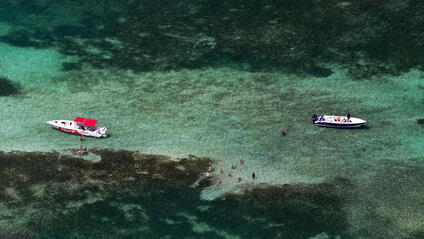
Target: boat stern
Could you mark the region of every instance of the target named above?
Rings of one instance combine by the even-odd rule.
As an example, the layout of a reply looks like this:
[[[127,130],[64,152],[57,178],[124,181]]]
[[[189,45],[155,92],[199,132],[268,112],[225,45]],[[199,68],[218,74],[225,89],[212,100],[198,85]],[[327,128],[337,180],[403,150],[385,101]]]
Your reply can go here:
[[[107,137],[107,128],[105,127],[101,127],[103,128],[99,128],[96,133],[97,133],[97,136],[95,137],[103,138]]]

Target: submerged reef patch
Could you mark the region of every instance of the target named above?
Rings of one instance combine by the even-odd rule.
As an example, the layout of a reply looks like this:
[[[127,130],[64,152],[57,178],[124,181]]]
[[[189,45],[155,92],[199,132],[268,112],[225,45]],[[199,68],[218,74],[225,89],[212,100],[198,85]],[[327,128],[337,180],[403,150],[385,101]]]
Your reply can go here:
[[[0,96],[7,96],[14,95],[19,93],[19,86],[6,78],[7,77],[1,77],[0,75]]]
[[[6,1],[0,11],[0,20],[8,22],[19,27],[0,37],[0,40],[16,46],[41,48],[50,47],[58,48],[61,53],[78,57],[80,63],[86,63],[97,68],[115,67],[136,72],[144,71],[229,65],[242,68],[247,65],[249,70],[257,71],[280,70],[319,77],[326,77],[332,74],[331,63],[335,63],[346,67],[353,76],[359,79],[385,74],[396,75],[414,68],[422,69],[424,58],[421,53],[424,49],[422,42],[424,29],[420,16],[424,14],[424,5],[416,0],[409,0],[400,2],[385,0],[346,1],[341,3],[336,0],[322,1],[300,0],[289,0],[285,2],[248,0],[241,4],[236,1],[175,1],[161,2],[125,0],[117,2],[104,0],[99,3],[79,0],[71,2],[46,3],[42,1],[33,2],[28,6],[27,1]],[[71,65],[62,69],[67,71]]]
[[[29,230],[27,238],[73,238],[77,237],[92,238],[122,238],[124,230],[126,238],[169,236],[173,238],[221,238],[227,236],[237,236],[241,238],[309,238],[324,232],[332,237],[339,235],[346,235],[348,226],[343,203],[344,197],[341,188],[349,187],[345,180],[334,180],[319,184],[304,184],[273,186],[264,184],[254,186],[246,185],[244,194],[228,194],[211,201],[200,200],[201,187],[211,185],[198,180],[207,180],[203,175],[213,159],[190,156],[175,160],[166,156],[142,154],[138,152],[101,150],[97,149],[92,151],[101,156],[102,160],[96,163],[54,153],[30,153],[22,152],[0,153],[0,204],[2,208],[0,215],[0,223],[17,232]]]
[[[82,64],[77,62],[66,62],[62,63],[62,70],[64,71],[81,70],[82,68]]]

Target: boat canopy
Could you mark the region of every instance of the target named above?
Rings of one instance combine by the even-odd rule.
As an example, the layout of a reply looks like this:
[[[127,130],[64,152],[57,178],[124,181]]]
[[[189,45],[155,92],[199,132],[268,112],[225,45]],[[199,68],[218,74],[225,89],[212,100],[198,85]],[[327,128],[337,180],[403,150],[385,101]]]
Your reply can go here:
[[[86,119],[84,123],[84,125],[94,127],[92,126],[96,126],[95,125],[97,121],[98,120],[90,119]]]
[[[81,123],[87,126],[91,126],[91,127],[95,126],[95,125],[97,121],[97,120],[92,119],[88,119],[81,117],[76,117],[74,120],[74,122],[79,123]]]
[[[74,122],[80,123],[84,123],[85,119],[85,118],[80,117],[76,117],[74,120]]]

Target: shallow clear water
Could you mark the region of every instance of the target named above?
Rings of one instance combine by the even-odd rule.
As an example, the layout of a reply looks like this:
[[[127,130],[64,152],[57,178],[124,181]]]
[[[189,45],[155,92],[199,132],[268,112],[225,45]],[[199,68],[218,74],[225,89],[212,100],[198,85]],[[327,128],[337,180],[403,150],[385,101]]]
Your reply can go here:
[[[54,45],[42,48],[17,46],[3,41],[0,45],[0,76],[20,85],[20,94],[0,98],[0,130],[3,139],[0,145],[0,151],[55,151],[65,154],[80,145],[78,136],[69,135],[49,128],[44,121],[56,119],[72,119],[76,116],[98,119],[98,126],[107,126],[110,137],[103,139],[86,138],[83,144],[90,148],[123,149],[170,156],[176,158],[192,154],[216,159],[214,167],[232,173],[234,177],[222,176],[223,186],[218,191],[214,188],[203,190],[198,196],[204,199],[212,199],[226,192],[238,192],[240,185],[246,183],[292,184],[301,183],[320,183],[336,177],[345,178],[355,185],[350,191],[353,196],[345,202],[346,217],[351,235],[375,238],[405,238],[412,233],[418,233],[423,222],[422,190],[424,185],[421,181],[424,146],[422,139],[424,127],[416,123],[422,111],[422,71],[413,68],[396,76],[384,74],[365,79],[355,79],[342,63],[321,63],[334,72],[326,78],[278,70],[270,71],[253,71],[248,67],[228,64],[141,71],[113,66],[96,68],[93,64],[84,64],[77,70],[63,71],[63,63],[77,61],[83,57],[64,54],[61,46]],[[353,130],[318,128],[311,123],[311,114],[332,114],[343,115],[348,113],[368,121],[367,127]],[[1,24],[0,34],[6,37],[19,23],[30,29],[27,22],[4,20]],[[87,52],[104,54],[104,59],[116,62],[123,60],[109,55],[104,49],[87,47]],[[113,49],[123,47],[121,42],[105,35]],[[210,227],[209,231],[220,231],[216,237],[237,237],[238,233],[229,236],[223,231]],[[152,230],[157,237],[167,237],[165,232]],[[379,235],[370,231],[377,227],[384,231]],[[256,174],[256,181],[249,180],[253,170]],[[243,165],[238,164],[240,157],[246,161]],[[235,182],[236,176],[244,180],[240,183]],[[133,203],[140,199],[136,196],[129,201]],[[71,41],[78,42],[79,37],[73,36]],[[231,164],[236,164],[239,168],[231,170]],[[287,135],[280,135],[283,129]]]

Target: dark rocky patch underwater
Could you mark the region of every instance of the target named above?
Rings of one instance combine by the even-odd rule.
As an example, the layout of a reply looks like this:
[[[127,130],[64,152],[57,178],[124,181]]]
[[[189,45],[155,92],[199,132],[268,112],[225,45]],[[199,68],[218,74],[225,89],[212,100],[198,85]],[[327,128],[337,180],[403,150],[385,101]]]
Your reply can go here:
[[[0,96],[9,96],[14,95],[19,93],[19,85],[11,81],[5,77],[1,77],[0,75]]]
[[[422,43],[424,28],[421,17],[424,13],[424,5],[422,1],[414,0],[399,1],[389,0],[340,1],[336,0],[288,0],[280,1],[270,0],[222,1],[208,0],[190,1],[186,0],[156,1],[112,1],[108,0],[96,1],[46,1],[4,0],[0,5],[0,20],[14,26],[4,35],[0,36],[0,41],[19,47],[54,48],[65,55],[77,57],[75,61],[64,63],[62,71],[80,70],[84,64],[99,68],[112,68],[129,69],[135,72],[157,70],[164,70],[213,66],[230,66],[252,71],[280,70],[294,73],[325,77],[334,73],[330,65],[335,64],[346,68],[353,77],[360,79],[367,79],[377,75],[397,75],[415,68],[422,70],[424,60],[423,53],[424,47]]]
[[[349,238],[346,233],[348,226],[344,209],[343,196],[338,189],[348,187],[349,183],[339,178],[322,184],[302,184],[273,186],[261,184],[254,187],[246,185],[244,194],[228,194],[211,201],[204,201],[199,198],[202,188],[213,183],[202,176],[212,159],[191,156],[174,161],[165,156],[140,154],[136,152],[122,151],[94,150],[103,158],[99,163],[93,163],[55,153],[32,153],[22,152],[0,153],[0,204],[2,208],[0,214],[0,234],[10,238],[213,238],[224,238],[228,236],[237,236],[241,238],[308,238],[323,233],[334,239],[337,235]]]

